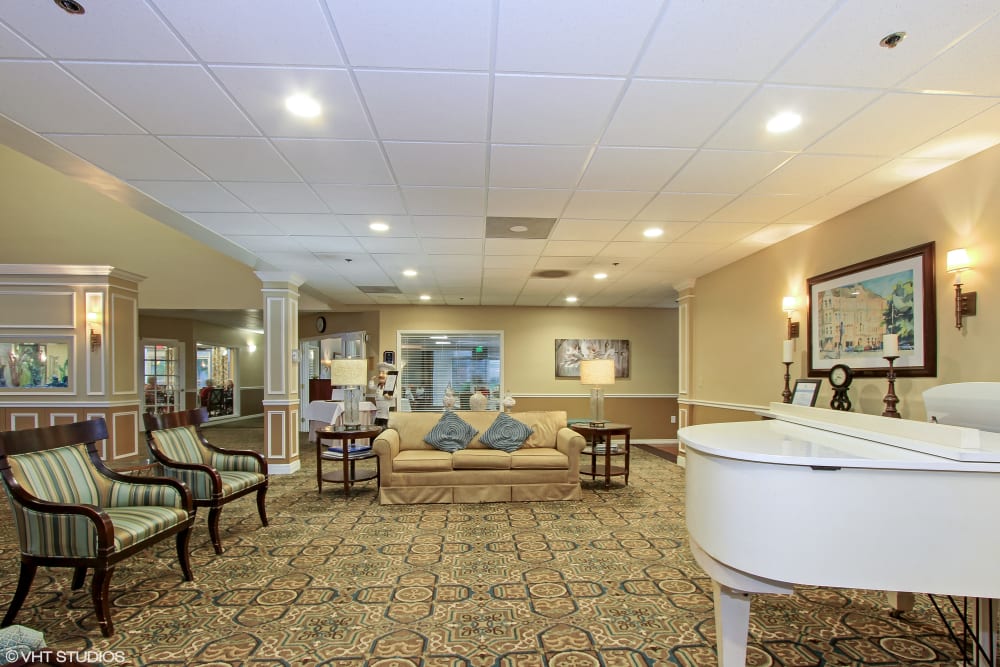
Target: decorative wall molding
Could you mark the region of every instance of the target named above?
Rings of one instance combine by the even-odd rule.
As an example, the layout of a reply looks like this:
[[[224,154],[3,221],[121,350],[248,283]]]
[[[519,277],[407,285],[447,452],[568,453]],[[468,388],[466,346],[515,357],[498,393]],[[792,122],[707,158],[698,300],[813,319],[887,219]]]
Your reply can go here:
[[[691,405],[752,412],[757,411],[768,410],[770,405],[753,405],[691,399],[684,398],[677,401],[682,405]]]
[[[591,393],[569,393],[565,394],[547,393],[525,393],[514,391],[509,391],[515,399],[520,398],[585,398],[589,400]],[[678,398],[678,394],[654,394],[650,393],[642,394],[626,394],[610,393],[605,390],[605,399],[645,398],[664,399]]]

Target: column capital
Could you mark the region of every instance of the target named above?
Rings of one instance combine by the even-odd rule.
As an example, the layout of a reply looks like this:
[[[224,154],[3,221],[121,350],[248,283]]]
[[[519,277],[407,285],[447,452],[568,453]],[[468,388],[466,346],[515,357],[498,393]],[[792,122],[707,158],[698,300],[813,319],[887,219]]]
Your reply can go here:
[[[290,289],[297,292],[298,289],[306,280],[297,274],[289,272],[273,271],[254,271],[255,274],[262,283],[262,289]]]

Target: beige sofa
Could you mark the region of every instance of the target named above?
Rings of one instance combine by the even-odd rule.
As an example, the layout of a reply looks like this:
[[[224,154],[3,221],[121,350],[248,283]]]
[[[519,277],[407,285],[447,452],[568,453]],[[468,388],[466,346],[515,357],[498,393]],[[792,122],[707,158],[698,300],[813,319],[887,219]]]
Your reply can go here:
[[[424,438],[442,417],[442,413],[395,412],[390,415],[388,428],[376,438],[373,444],[379,463],[380,504],[441,503],[471,503],[517,501],[576,500],[581,498],[579,459],[586,440],[568,427],[565,411],[510,413],[512,417],[532,428],[534,432],[520,449],[511,453],[487,447],[479,438],[497,418],[498,412],[456,411],[457,415],[479,431],[466,448],[453,453],[441,451],[424,442]]]

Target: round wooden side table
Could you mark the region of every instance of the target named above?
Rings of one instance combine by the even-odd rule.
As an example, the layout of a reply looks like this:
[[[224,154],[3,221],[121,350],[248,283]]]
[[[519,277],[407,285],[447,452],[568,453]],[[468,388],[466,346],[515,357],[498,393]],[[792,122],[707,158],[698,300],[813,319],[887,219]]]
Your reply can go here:
[[[316,430],[317,482],[318,490],[321,494],[323,482],[343,483],[346,499],[350,494],[350,487],[356,482],[375,479],[378,484],[378,470],[377,457],[371,447],[373,439],[383,430],[379,426],[363,426],[358,429],[349,429],[327,426]],[[355,467],[356,461],[376,458],[376,469],[357,471]],[[342,469],[323,472],[321,463],[325,460],[342,462]],[[368,440],[368,446],[357,451],[351,451],[351,445],[359,440]],[[340,451],[331,451],[323,444],[325,439],[339,444]]]

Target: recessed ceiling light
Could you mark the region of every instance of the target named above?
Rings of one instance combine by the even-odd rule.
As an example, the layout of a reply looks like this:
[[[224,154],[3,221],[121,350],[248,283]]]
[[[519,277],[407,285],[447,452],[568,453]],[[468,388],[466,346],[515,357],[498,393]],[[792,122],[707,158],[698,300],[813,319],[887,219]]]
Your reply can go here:
[[[802,118],[800,114],[793,112],[781,112],[770,119],[766,126],[767,130],[772,133],[782,133],[790,131],[796,128],[801,124]]]
[[[879,41],[881,47],[892,49],[896,47],[908,34],[904,31],[898,31],[887,35]]]
[[[509,227],[509,231],[517,233],[522,233],[528,231],[528,227],[523,225],[516,225]]]
[[[648,238],[655,238],[660,236],[663,234],[663,230],[661,228],[657,228],[649,228],[643,231],[643,235]]]
[[[285,103],[287,109],[293,114],[301,117],[312,118],[318,116],[321,112],[320,104],[313,98],[304,94],[297,94],[286,98]]]
[[[57,5],[68,13],[80,15],[85,13],[85,9],[80,3],[73,0],[54,0]]]
[[[406,269],[402,272],[404,276],[410,277],[414,277],[418,275],[418,271],[411,269]]]
[[[603,280],[607,278],[608,274],[604,272],[597,272],[599,273],[595,273],[593,277],[597,280]]]
[[[567,296],[565,299],[566,302],[571,303],[576,303],[579,299],[575,296]]]
[[[431,295],[423,294],[418,298],[422,301],[428,301],[431,299]]]
[[[373,231],[380,232],[388,231],[390,227],[387,223],[381,222],[374,222],[369,225],[369,229]]]

